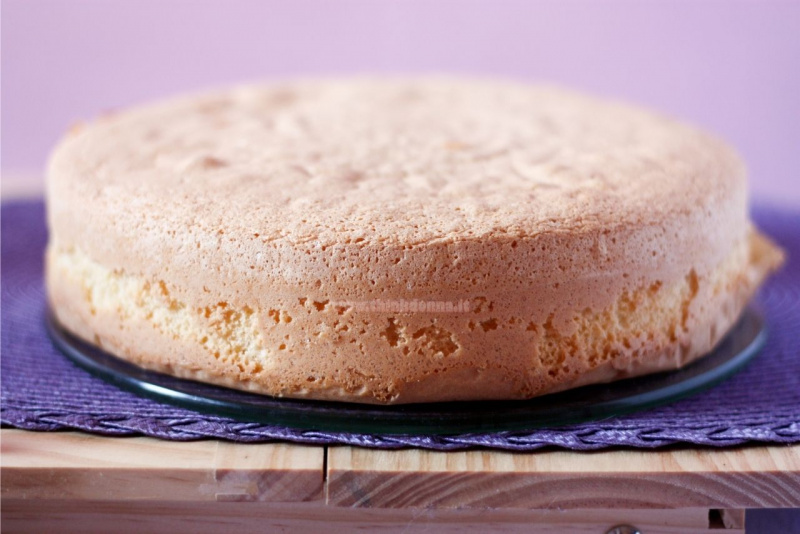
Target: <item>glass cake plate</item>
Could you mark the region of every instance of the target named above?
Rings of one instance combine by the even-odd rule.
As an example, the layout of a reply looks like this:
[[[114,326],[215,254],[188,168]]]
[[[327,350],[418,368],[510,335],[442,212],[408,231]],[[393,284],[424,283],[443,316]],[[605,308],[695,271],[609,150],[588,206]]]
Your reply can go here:
[[[75,337],[59,324],[52,313],[47,314],[47,329],[56,346],[75,364],[107,382],[143,397],[197,411],[247,422],[275,425],[310,431],[326,431],[389,435],[438,435],[508,431],[519,431],[577,423],[618,416],[672,402],[712,387],[736,373],[759,352],[767,339],[762,315],[752,307],[746,310],[736,325],[713,352],[682,369],[618,381],[608,384],[592,385],[522,401],[476,401],[383,406],[270,397],[187,380],[140,368]]]

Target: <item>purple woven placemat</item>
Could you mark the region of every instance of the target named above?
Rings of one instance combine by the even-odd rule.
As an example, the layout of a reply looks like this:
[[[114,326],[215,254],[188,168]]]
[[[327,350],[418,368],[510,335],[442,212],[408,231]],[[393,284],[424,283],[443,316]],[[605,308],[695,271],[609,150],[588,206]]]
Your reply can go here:
[[[43,203],[37,201],[9,203],[2,206],[2,285],[1,396],[3,425],[39,431],[76,429],[99,434],[123,436],[144,435],[173,440],[217,438],[243,442],[287,441],[316,444],[346,444],[380,448],[419,447],[443,450],[483,447],[522,451],[552,446],[581,451],[616,446],[648,448],[677,444],[729,446],[751,443],[800,443],[800,247],[800,213],[760,207],[753,213],[758,225],[788,250],[790,263],[763,288],[760,299],[771,335],[764,350],[748,367],[728,381],[700,395],[667,406],[627,416],[589,423],[530,431],[450,436],[389,436],[328,432],[303,431],[214,417],[136,397],[99,380],[74,366],[51,345],[43,325],[45,301],[42,277],[42,256],[46,238]]]

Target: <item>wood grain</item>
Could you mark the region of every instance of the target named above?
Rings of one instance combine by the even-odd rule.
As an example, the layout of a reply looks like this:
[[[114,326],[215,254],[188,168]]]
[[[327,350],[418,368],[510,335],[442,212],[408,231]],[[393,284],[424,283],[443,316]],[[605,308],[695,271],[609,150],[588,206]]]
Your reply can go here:
[[[619,523],[631,524],[648,534],[705,534],[709,532],[708,509],[672,510],[497,510],[360,509],[328,507],[321,503],[285,504],[258,502],[212,502],[199,506],[186,502],[138,501],[36,501],[3,499],[3,531],[21,533],[62,532],[136,534],[143,532],[197,533],[266,532],[293,532],[318,534],[322,532],[414,533],[423,532],[442,534],[497,532],[539,534],[601,534]],[[743,533],[744,529],[736,527],[725,533]]]
[[[142,499],[178,501],[275,501],[300,502],[318,500],[323,497],[323,476],[324,448],[284,444],[263,444],[241,445],[219,441],[173,442],[141,437],[131,438],[105,437],[75,432],[50,433],[2,429],[2,499],[109,500]]]
[[[328,451],[327,501],[334,506],[377,508],[531,508],[536,509],[625,508],[629,509],[699,507],[717,508],[780,507],[800,506],[800,446],[773,446],[722,450],[692,449],[662,451],[562,452],[541,452],[529,454],[477,451],[443,453],[418,450],[383,451],[333,446]]]

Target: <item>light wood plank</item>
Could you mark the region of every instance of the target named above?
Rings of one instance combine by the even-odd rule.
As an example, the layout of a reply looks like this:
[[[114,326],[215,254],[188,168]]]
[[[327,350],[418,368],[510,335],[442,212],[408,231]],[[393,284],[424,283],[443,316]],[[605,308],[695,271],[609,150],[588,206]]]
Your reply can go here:
[[[573,533],[598,534],[620,523],[632,524],[647,534],[705,534],[709,532],[708,509],[667,510],[470,510],[330,508],[321,503],[296,504],[211,502],[200,506],[185,502],[139,501],[112,502],[108,501],[36,501],[3,499],[3,529],[19,533],[62,532],[101,533],[114,532],[119,534],[157,531],[178,534],[183,533],[278,532],[293,532],[317,534],[324,532],[414,533],[423,532],[442,534],[501,532],[506,533],[551,534]],[[742,533],[744,529],[736,528],[725,533]]]
[[[38,499],[93,500],[160,499],[172,501],[279,501],[298,502],[322,499],[324,448],[284,444],[254,444],[245,446],[214,440],[187,442],[173,442],[141,437],[130,438],[106,437],[74,432],[29,432],[11,429],[2,429],[2,499]]]
[[[527,454],[479,451],[445,453],[419,450],[382,451],[345,447],[330,447],[328,455],[327,501],[336,506],[391,508],[425,507],[512,508],[669,508],[692,507],[728,508],[800,506],[800,446],[772,446],[753,448],[591,452],[550,451]]]

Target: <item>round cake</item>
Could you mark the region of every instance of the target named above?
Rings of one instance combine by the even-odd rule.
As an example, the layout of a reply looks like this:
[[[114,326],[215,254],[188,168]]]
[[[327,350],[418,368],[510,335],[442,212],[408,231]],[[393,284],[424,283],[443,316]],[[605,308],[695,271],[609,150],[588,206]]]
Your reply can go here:
[[[371,403],[404,403],[461,400],[518,399],[680,367],[708,353],[730,329],[763,279],[781,263],[781,251],[753,229],[748,217],[745,167],[735,153],[719,140],[692,127],[634,107],[550,87],[476,80],[426,78],[307,81],[248,86],[171,100],[104,116],[72,130],[52,154],[47,175],[49,242],[46,260],[49,303],[58,321],[72,333],[140,366],[182,377],[275,396]]]

